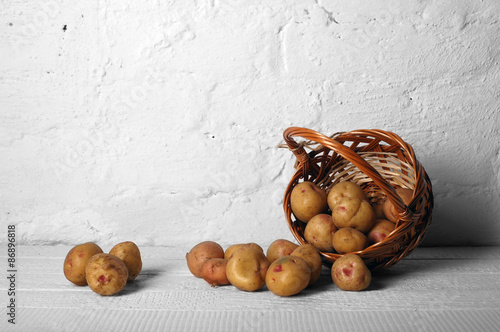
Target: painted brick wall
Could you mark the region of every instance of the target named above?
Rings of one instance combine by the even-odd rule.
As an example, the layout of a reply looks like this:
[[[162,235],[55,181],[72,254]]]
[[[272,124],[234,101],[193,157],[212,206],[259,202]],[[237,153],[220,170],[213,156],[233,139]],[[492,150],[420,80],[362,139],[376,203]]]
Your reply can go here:
[[[500,156],[499,152],[500,10],[499,1],[281,1],[271,0],[127,1],[15,1],[2,1],[0,13],[0,217],[2,224],[18,224],[18,240],[25,244],[74,244],[90,240],[107,246],[122,240],[132,240],[141,245],[179,245],[189,247],[206,238],[224,243],[255,242],[266,245],[276,238],[291,238],[281,207],[283,193],[293,171],[294,156],[287,150],[275,148],[282,140],[282,131],[289,126],[303,126],[328,134],[362,128],[378,128],[396,132],[412,145],[433,181],[436,204],[433,223],[423,244],[430,245],[500,245]]]

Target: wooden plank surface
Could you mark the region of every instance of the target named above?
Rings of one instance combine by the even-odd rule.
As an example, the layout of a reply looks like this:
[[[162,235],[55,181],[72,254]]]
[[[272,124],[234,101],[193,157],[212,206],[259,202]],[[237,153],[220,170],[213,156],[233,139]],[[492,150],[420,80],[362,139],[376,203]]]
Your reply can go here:
[[[388,270],[374,274],[372,284],[368,290],[361,292],[344,292],[333,285],[326,267],[318,283],[296,296],[286,298],[278,297],[265,289],[253,293],[241,291],[231,286],[211,287],[204,281],[191,275],[185,263],[185,249],[156,247],[141,248],[143,259],[143,271],[136,281],[129,284],[118,296],[104,297],[92,292],[88,287],[74,286],[66,280],[62,272],[63,260],[70,247],[57,246],[21,247],[18,252],[18,268],[16,283],[16,325],[7,324],[6,314],[0,323],[0,331],[398,331],[407,329],[411,331],[499,331],[500,322],[500,248],[493,247],[475,248],[419,248],[411,255]],[[2,289],[7,290],[7,278],[2,278]],[[8,296],[4,290],[3,307],[7,306]],[[5,265],[7,255],[3,254],[0,258]]]

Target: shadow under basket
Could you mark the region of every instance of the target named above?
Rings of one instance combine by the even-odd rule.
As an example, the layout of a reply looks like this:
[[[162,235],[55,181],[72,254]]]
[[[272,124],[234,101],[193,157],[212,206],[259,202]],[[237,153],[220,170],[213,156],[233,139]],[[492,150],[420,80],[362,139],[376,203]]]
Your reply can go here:
[[[291,191],[299,183],[305,181],[313,182],[328,193],[333,186],[342,181],[350,181],[361,185],[373,207],[378,207],[387,199],[393,204],[398,214],[395,230],[380,242],[354,253],[361,257],[372,271],[388,268],[410,254],[420,243],[431,221],[433,205],[433,198],[431,182],[422,165],[417,159],[411,146],[394,133],[381,130],[360,130],[338,133],[328,136],[306,128],[290,127],[283,134],[286,145],[296,156],[295,173],[285,191],[283,206],[288,224],[293,235],[300,244],[307,244],[304,235],[305,223],[299,220],[293,215],[290,204]],[[407,206],[397,193],[395,188],[408,188],[414,193],[411,201]],[[325,265],[330,266],[342,255],[334,252],[320,252]]]

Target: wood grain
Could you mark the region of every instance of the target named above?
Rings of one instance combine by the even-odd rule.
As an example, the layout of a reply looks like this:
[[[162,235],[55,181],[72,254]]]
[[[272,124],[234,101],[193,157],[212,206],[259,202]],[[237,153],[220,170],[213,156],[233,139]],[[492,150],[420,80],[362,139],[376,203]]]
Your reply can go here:
[[[265,289],[252,293],[240,291],[231,286],[214,287],[190,274],[185,263],[184,250],[171,248],[141,248],[143,256],[143,273],[117,296],[104,297],[94,293],[86,286],[75,286],[67,281],[62,272],[62,264],[69,247],[20,247],[18,260],[17,301],[18,307],[16,327],[9,325],[4,317],[0,325],[1,331],[252,331],[398,331],[407,329],[413,331],[496,331],[500,323],[500,248],[493,247],[477,248],[420,248],[389,270],[374,274],[372,284],[366,292],[347,292],[339,290],[332,282],[326,267],[318,283],[296,296],[287,298],[278,297]]]

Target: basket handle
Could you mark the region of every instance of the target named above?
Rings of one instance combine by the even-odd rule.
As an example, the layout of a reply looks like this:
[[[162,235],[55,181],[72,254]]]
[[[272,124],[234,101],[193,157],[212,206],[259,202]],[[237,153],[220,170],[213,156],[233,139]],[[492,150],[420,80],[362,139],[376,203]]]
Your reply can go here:
[[[302,173],[305,179],[309,169],[309,157],[303,146],[298,144],[293,138],[298,136],[308,140],[316,142],[332,150],[357,167],[364,173],[368,175],[381,189],[394,206],[396,210],[404,221],[408,221],[412,219],[413,213],[404,203],[400,196],[398,195],[393,186],[388,183],[380,174],[377,170],[362,158],[354,151],[334,139],[312,130],[306,128],[296,127],[289,127],[284,131],[283,135],[285,142],[297,158],[298,164],[298,169],[302,169]]]

